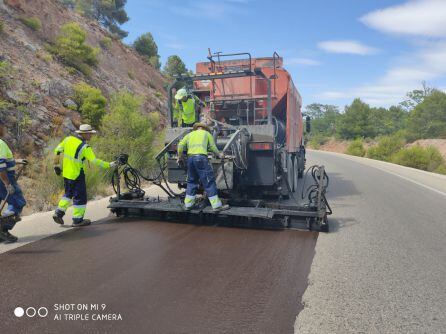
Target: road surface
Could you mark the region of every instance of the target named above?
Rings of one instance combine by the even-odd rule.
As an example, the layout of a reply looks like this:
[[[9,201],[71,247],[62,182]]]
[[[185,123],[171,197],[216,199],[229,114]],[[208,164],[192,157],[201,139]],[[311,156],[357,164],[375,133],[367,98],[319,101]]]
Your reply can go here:
[[[446,231],[445,222],[446,178],[378,162],[322,152],[309,152],[309,163],[324,163],[332,179],[328,196],[335,213],[329,221],[333,231],[329,234],[292,231],[266,231],[153,222],[104,220],[88,228],[66,231],[12,250],[0,255],[0,301],[0,332],[34,333],[38,332],[55,333],[105,332],[112,333],[297,333],[445,333],[446,285]],[[15,317],[15,307],[49,309],[45,318]],[[85,305],[89,310],[60,310],[60,304]],[[79,320],[65,320],[71,316],[84,316]],[[93,308],[96,304],[106,309],[98,311]],[[98,315],[105,317],[109,319],[98,320]],[[62,319],[53,319],[58,314]]]

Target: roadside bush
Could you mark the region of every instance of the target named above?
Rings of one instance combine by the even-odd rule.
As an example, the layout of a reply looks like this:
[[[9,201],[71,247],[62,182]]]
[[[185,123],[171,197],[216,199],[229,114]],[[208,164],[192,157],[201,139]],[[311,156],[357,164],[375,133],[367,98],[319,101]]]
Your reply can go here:
[[[103,49],[107,49],[108,50],[112,45],[112,39],[109,37],[103,37],[105,38],[101,39],[99,43],[100,45]]]
[[[7,87],[10,85],[11,81],[11,77],[13,74],[14,70],[12,66],[9,61],[5,60],[4,61],[0,61],[0,87],[2,86]]]
[[[444,166],[445,162],[443,158],[437,148],[430,146],[426,148],[425,148],[418,145],[407,148],[403,148],[398,152],[394,154],[391,160],[393,162],[405,166],[419,169],[433,172],[439,170],[440,172],[443,171]]]
[[[312,135],[309,141],[309,146],[314,149],[319,149],[321,145],[324,145],[329,139],[329,138],[324,136],[321,134],[314,134],[316,135]]]
[[[382,137],[378,140],[378,144],[374,146],[369,148],[367,152],[367,157],[373,159],[385,161],[390,161],[393,155],[401,149],[405,144],[404,138],[403,140],[401,136],[396,135],[392,136],[386,136]]]
[[[79,24],[75,23],[68,23],[62,26],[60,35],[56,39],[55,45],[49,48],[56,55],[67,65],[75,68],[86,75],[91,74],[91,67],[98,65],[98,59],[99,49],[91,47],[85,43],[87,36],[86,31],[81,28]]]
[[[24,25],[33,30],[36,31],[40,30],[42,26],[40,19],[36,17],[20,17],[20,20]]]
[[[446,175],[446,164],[444,164],[440,166],[433,172]]]
[[[104,116],[99,136],[95,137],[92,145],[97,149],[98,155],[110,161],[121,153],[125,153],[129,154],[129,163],[136,168],[143,169],[150,167],[153,163],[154,142],[156,141],[158,127],[160,118],[158,113],[152,113],[148,116],[142,115],[140,111],[142,99],[126,91],[122,91],[115,94],[110,101],[110,111]]]
[[[349,144],[346,151],[347,154],[362,157],[364,157],[366,153],[366,151],[363,144],[363,140],[359,138],[357,139],[356,139]]]
[[[76,103],[84,121],[92,125],[93,127],[98,128],[105,113],[105,109],[107,101],[100,90],[89,85],[85,83],[81,83],[74,86],[74,94],[73,99]]]

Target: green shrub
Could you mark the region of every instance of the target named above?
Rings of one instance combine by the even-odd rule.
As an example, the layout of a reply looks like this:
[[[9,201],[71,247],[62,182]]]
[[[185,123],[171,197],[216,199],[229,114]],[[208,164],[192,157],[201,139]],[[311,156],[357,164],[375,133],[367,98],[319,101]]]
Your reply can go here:
[[[31,29],[35,31],[37,31],[41,29],[42,25],[40,19],[36,17],[20,17],[20,21],[25,25]]]
[[[158,113],[152,113],[148,116],[144,116],[139,112],[142,104],[142,99],[128,92],[123,91],[115,94],[110,101],[110,111],[104,116],[99,136],[95,137],[92,144],[97,150],[99,155],[109,160],[113,160],[118,154],[123,153],[129,154],[129,162],[133,166],[144,170],[153,164],[153,157],[154,149],[153,144],[156,140],[157,135],[156,130],[159,124],[160,118]]]
[[[321,134],[314,134],[316,135],[312,135],[309,141],[309,146],[314,149],[319,149],[321,145],[324,145],[329,139],[329,138],[324,136]]]
[[[100,90],[89,85],[85,83],[81,83],[74,86],[74,94],[73,99],[78,106],[78,110],[81,114],[84,121],[90,123],[94,127],[98,128],[100,126],[101,120],[105,113],[105,109],[107,101]]]
[[[128,71],[127,73],[129,78],[132,80],[134,80],[134,73],[132,71]]]
[[[101,39],[99,43],[100,45],[103,49],[107,49],[108,51],[112,45],[112,39],[109,37],[103,37],[105,38]]]
[[[446,175],[446,164],[444,164],[440,166],[433,172]]]
[[[356,139],[349,144],[346,151],[347,154],[362,157],[364,157],[366,153],[366,151],[363,144],[363,140],[359,138],[357,139]]]
[[[9,61],[5,60],[4,61],[0,61],[0,87],[2,86],[7,87],[11,85],[12,80],[11,78],[14,73],[14,69]]]
[[[36,57],[46,62],[47,63],[49,63],[54,60],[53,59],[52,55],[42,50],[40,50],[36,52]]]
[[[398,152],[393,155],[391,161],[398,164],[405,166],[419,169],[429,171],[435,171],[438,169],[443,170],[442,165],[443,167],[445,163],[444,159],[436,147],[430,146],[426,148],[417,145],[411,147],[402,149]]]
[[[397,135],[387,136],[382,137],[378,140],[378,144],[374,146],[369,148],[367,152],[367,157],[373,159],[385,161],[390,161],[393,155],[397,152],[404,146],[405,142],[403,138]]]
[[[77,69],[86,75],[91,74],[91,67],[98,65],[98,59],[99,49],[91,47],[85,43],[88,34],[76,23],[69,23],[62,26],[60,35],[56,39],[55,45],[49,49],[60,58],[64,63]]]

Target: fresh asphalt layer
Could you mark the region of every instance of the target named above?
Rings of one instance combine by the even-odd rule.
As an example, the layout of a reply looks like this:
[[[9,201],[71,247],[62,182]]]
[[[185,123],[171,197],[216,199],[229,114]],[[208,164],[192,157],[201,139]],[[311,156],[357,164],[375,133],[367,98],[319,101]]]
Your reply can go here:
[[[48,237],[19,247],[0,255],[0,301],[0,332],[35,333],[90,333],[293,333],[310,333],[445,333],[446,285],[446,227],[446,178],[432,174],[376,161],[323,152],[308,151],[308,165],[316,163],[325,165],[330,177],[328,197],[335,213],[329,218],[331,233],[319,233],[294,231],[272,231],[198,226],[137,220],[104,219],[87,228],[66,230]],[[42,314],[48,309],[47,317],[16,317],[13,312],[18,306],[33,314],[32,306]],[[72,304],[85,310],[60,309],[59,304]]]

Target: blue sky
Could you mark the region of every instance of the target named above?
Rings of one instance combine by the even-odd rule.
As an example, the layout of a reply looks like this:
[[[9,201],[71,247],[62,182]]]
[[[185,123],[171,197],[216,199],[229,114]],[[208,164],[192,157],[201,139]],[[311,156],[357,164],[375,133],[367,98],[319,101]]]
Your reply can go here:
[[[388,106],[399,103],[408,91],[421,87],[422,81],[441,89],[446,89],[446,0],[278,0],[274,2],[269,0],[129,0],[126,7],[130,21],[122,27],[131,33],[125,41],[129,44],[142,33],[151,32],[157,43],[162,62],[170,55],[177,54],[184,60],[189,69],[195,70],[195,63],[206,60],[207,48],[228,53],[237,52],[248,52],[257,57],[270,56],[275,50],[284,58],[285,66],[290,72],[296,85],[300,91],[305,105],[315,102],[344,106],[358,96],[374,106]]]

